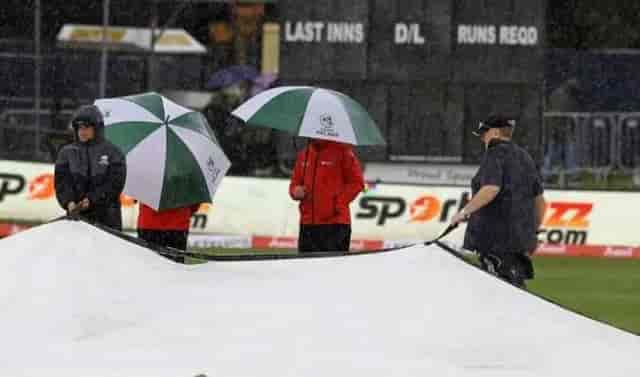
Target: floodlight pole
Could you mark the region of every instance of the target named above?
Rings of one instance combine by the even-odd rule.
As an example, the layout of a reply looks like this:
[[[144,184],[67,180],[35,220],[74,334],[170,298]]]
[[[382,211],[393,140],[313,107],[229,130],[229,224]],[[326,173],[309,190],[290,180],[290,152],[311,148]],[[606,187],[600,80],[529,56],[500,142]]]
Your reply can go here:
[[[103,0],[103,22],[102,33],[101,60],[100,81],[100,85],[99,98],[106,98],[107,75],[108,55],[107,42],[108,44],[108,33],[110,14],[110,0]]]
[[[35,57],[34,86],[35,91],[34,95],[35,119],[35,143],[34,158],[39,158],[40,152],[40,121],[41,99],[41,0],[35,0],[34,25],[34,53]]]
[[[189,4],[188,2],[182,2],[172,13],[169,17],[166,23],[159,28],[159,32],[156,34],[159,24],[158,0],[153,0],[152,12],[150,30],[151,34],[150,41],[150,50],[147,56],[147,91],[153,90],[154,80],[155,46],[157,41],[162,37],[166,30],[174,24],[180,14]]]
[[[150,29],[150,42],[149,51],[147,55],[147,75],[146,90],[149,91],[154,90],[155,56],[155,50],[156,38],[155,34],[158,22],[158,7],[157,0],[152,0],[152,11]]]

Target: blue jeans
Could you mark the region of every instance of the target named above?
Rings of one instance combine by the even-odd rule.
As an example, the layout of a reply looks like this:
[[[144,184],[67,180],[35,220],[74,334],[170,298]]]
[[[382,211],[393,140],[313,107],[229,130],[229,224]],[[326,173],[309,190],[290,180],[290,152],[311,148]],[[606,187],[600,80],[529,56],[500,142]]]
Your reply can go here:
[[[546,151],[543,162],[542,173],[545,177],[552,175],[554,167],[560,167],[568,174],[576,174],[578,170],[578,165],[576,159],[576,150],[574,141],[569,141],[562,143],[552,140],[546,144]]]

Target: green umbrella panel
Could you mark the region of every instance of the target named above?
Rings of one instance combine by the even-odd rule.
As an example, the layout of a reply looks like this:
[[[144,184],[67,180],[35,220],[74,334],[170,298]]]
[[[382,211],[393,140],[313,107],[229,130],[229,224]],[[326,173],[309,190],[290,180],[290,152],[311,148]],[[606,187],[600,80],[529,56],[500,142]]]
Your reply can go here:
[[[232,114],[252,126],[265,127],[286,131],[298,136],[336,141],[356,145],[382,145],[386,143],[375,122],[364,108],[359,103],[343,93],[323,88],[286,86],[271,89],[263,92],[251,98],[234,110]]]
[[[154,92],[126,97],[95,100],[95,104],[102,111],[105,121],[105,136],[125,153],[127,161],[127,177],[124,193],[137,199],[155,209],[175,208],[203,202],[211,202],[218,187],[230,164],[203,115],[183,107]]]

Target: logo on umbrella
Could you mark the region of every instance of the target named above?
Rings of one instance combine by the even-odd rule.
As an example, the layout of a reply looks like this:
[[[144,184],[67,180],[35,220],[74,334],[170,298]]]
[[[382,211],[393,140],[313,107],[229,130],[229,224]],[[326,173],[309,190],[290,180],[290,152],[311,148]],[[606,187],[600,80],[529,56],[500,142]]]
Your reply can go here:
[[[333,127],[334,125],[334,123],[331,115],[329,114],[322,114],[320,117],[320,122],[323,127]]]
[[[220,169],[216,167],[216,164],[212,157],[209,157],[207,161],[207,172],[212,182],[215,182],[217,178],[220,173]]]
[[[334,120],[330,114],[323,114],[319,117],[321,128],[315,132],[316,134],[324,136],[335,137],[340,137],[336,130]]]

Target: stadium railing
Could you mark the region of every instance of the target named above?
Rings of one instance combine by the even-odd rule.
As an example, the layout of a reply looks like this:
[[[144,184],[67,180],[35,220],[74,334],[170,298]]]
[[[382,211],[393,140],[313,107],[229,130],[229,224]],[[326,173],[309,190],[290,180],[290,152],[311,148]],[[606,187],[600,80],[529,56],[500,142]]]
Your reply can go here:
[[[544,154],[541,171],[547,182],[565,188],[580,188],[584,183],[586,173],[596,182],[606,186],[608,180],[613,173],[630,175],[637,174],[640,167],[640,112],[544,112],[543,117],[542,143]]]

